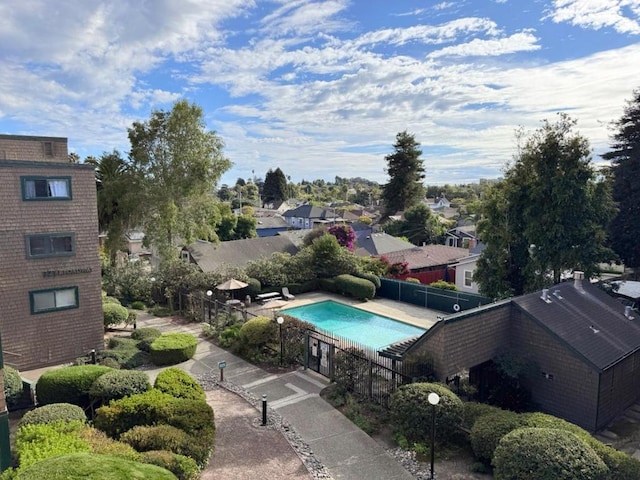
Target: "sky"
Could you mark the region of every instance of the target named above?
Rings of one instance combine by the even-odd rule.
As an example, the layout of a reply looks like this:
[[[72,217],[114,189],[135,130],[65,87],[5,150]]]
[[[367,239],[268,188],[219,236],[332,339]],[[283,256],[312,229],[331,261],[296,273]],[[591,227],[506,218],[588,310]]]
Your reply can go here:
[[[458,184],[498,177],[517,151],[516,130],[523,126],[528,133],[541,126],[543,119],[554,121],[558,112],[565,112],[578,121],[577,131],[590,141],[595,163],[608,148],[612,121],[617,120],[640,81],[640,0],[471,0],[434,2],[422,0],[56,0],[2,0],[0,12],[0,133],[68,137],[70,149],[83,158],[117,150],[126,155],[130,148],[126,130],[136,121],[146,121],[153,110],[170,110],[174,102],[183,98],[202,107],[207,128],[216,131],[225,143],[224,154],[234,163],[221,182],[235,185],[236,178],[264,178],[266,171],[278,167],[293,181],[361,177],[383,183],[387,181],[385,156],[391,154],[397,132],[408,131],[421,145],[427,184]]]

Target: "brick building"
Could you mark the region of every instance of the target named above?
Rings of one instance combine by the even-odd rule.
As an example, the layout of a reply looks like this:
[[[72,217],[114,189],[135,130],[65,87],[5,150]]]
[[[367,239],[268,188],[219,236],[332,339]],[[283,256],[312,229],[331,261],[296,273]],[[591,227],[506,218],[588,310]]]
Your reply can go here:
[[[101,275],[98,251],[98,227],[95,179],[92,166],[69,163],[66,138],[8,135],[0,135],[0,203],[2,207],[0,218],[0,331],[5,363],[24,370],[67,362],[103,345],[103,328],[101,304]]]
[[[482,375],[496,355],[511,352],[528,361],[535,372],[523,381],[539,410],[564,418],[593,432],[604,427],[640,398],[640,319],[637,312],[621,304],[598,288],[582,281],[581,272],[576,272],[575,282],[565,282],[548,289],[451,315],[438,322],[413,344],[408,346],[396,359],[409,358],[414,355],[431,357],[437,378],[444,381],[466,370],[481,382],[489,380]]]

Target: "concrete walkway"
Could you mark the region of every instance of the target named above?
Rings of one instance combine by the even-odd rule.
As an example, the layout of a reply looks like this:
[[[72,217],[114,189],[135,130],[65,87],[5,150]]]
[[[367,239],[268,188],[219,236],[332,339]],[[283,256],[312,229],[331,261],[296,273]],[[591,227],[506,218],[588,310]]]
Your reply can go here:
[[[258,398],[266,393],[268,406],[278,412],[295,430],[311,448],[317,459],[323,463],[335,480],[360,480],[364,478],[372,480],[409,480],[414,478],[374,440],[366,434],[319,396],[320,391],[328,385],[328,380],[310,371],[301,370],[279,374],[269,373],[239,358],[203,339],[199,343],[194,359],[177,365],[194,376],[218,371],[218,361],[225,361],[224,380],[243,388]],[[138,327],[149,326],[165,331],[182,331],[200,335],[201,323],[177,323],[168,318],[158,318],[140,313],[138,320]],[[147,371],[152,379],[161,369]]]

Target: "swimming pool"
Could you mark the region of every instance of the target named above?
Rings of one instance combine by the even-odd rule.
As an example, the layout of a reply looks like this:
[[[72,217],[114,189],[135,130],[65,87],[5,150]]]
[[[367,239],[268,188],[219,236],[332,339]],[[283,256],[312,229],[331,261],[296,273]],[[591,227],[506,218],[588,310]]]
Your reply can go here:
[[[281,312],[312,324],[322,330],[359,343],[365,346],[375,349],[412,337],[421,335],[427,330],[386,317],[378,315],[334,301],[328,300],[307,305],[281,310]]]

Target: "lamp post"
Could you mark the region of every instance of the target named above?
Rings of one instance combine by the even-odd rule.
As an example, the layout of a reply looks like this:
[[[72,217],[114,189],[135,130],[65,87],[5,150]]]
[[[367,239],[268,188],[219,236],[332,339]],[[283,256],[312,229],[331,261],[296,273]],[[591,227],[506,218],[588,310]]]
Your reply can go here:
[[[210,325],[211,323],[211,297],[213,293],[212,290],[208,290],[207,289],[206,294],[208,298],[208,321]]]
[[[428,396],[428,401],[432,406],[432,414],[431,437],[431,452],[430,475],[430,479],[435,480],[434,471],[435,449],[435,427],[436,409],[436,405],[440,402],[440,397],[436,392],[431,392]]]
[[[284,365],[283,364],[283,333],[282,326],[284,322],[284,318],[280,315],[277,319],[277,322],[279,326],[280,346],[280,366]]]

